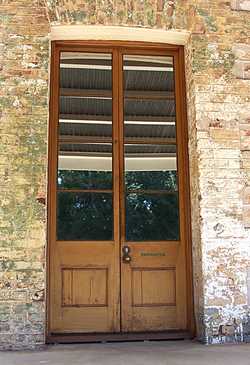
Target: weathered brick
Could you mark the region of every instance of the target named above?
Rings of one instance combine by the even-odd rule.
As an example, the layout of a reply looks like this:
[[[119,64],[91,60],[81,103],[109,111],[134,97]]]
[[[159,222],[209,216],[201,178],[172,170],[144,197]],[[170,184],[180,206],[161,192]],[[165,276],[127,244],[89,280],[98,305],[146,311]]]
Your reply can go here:
[[[244,205],[243,212],[243,219],[244,225],[246,228],[250,228],[250,205]]]
[[[244,79],[249,80],[250,78],[250,61],[241,60],[237,60],[234,65],[232,70],[234,75],[238,78],[240,79]]]
[[[233,53],[236,58],[241,60],[245,60],[249,61],[250,59],[250,45],[248,44],[244,44],[238,43],[240,44],[235,44],[232,49],[232,51]]]
[[[250,11],[250,0],[231,0],[231,8],[234,10],[241,10]]]

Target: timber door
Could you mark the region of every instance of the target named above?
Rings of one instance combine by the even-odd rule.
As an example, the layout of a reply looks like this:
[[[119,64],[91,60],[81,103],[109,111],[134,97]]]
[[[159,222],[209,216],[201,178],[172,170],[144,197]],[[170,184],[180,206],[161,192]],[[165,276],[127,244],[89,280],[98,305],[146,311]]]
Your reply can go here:
[[[114,334],[148,332],[154,333],[175,330],[190,331],[190,290],[191,286],[188,223],[188,185],[186,157],[186,134],[182,77],[182,48],[124,44],[120,43],[91,44],[82,42],[61,43],[53,43],[53,55],[51,93],[49,216],[49,334]]]

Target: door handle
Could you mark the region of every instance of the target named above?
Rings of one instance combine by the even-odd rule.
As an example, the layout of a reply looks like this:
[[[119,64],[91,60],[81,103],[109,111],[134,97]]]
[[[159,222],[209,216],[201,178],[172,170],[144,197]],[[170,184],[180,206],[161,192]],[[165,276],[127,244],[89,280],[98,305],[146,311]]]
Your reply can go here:
[[[130,255],[130,251],[131,251],[129,246],[123,246],[122,250],[123,254],[123,258],[122,256],[123,263],[130,263],[132,259]]]

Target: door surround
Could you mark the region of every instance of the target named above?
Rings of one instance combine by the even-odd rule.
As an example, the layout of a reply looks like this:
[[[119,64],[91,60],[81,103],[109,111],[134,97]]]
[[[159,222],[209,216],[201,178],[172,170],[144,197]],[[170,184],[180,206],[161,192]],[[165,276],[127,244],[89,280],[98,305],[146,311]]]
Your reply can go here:
[[[58,58],[52,56],[61,49],[70,49],[70,47],[80,47],[84,46],[95,47],[109,47],[116,46],[125,47],[131,50],[134,48],[139,49],[147,48],[149,50],[157,50],[158,47],[162,50],[171,51],[178,53],[178,64],[176,64],[177,81],[179,90],[179,95],[182,102],[182,106],[178,111],[181,122],[177,126],[181,131],[181,141],[178,142],[183,144],[183,156],[179,156],[183,160],[182,173],[185,177],[186,181],[190,181],[189,177],[188,154],[188,131],[185,96],[184,53],[184,47],[162,43],[136,42],[119,41],[115,40],[99,41],[100,40],[84,41],[73,40],[69,41],[56,41],[52,42],[52,54],[50,86],[50,113],[49,136],[49,163],[48,186],[48,236],[47,259],[47,300],[46,304],[47,308],[47,329],[46,334],[47,338],[47,342],[53,342],[53,336],[51,336],[49,328],[49,276],[50,272],[49,267],[50,249],[51,251],[50,238],[50,231],[55,222],[53,218],[50,195],[51,195],[51,182],[55,177],[55,172],[53,170],[51,161],[55,158],[52,152],[52,146],[57,136],[54,129],[55,117],[55,113],[52,113],[54,99],[59,97],[58,92],[59,88],[58,83],[58,71],[59,69]],[[190,197],[189,186],[187,186],[184,196],[185,203],[187,206],[187,213],[185,217],[186,256],[187,274],[186,272],[188,297],[187,302],[188,324],[188,329],[191,336],[195,336],[195,330],[193,310],[193,291],[192,268],[191,228],[190,219]],[[126,334],[117,336],[118,340],[123,339],[125,340],[129,338]],[[100,340],[101,335],[97,335],[95,340]],[[149,338],[146,333],[144,337],[141,334],[141,338]],[[175,335],[170,336],[169,338],[175,337]],[[111,340],[112,335],[108,336]],[[92,334],[91,340],[94,339]],[[67,340],[61,342],[67,342]],[[83,338],[81,341],[85,341]],[[115,335],[113,339],[115,340]]]
[[[76,40],[81,41],[88,40],[92,41],[96,40],[101,41],[117,41],[140,42],[144,42],[145,44],[152,43],[159,43],[167,45],[178,45],[176,46],[186,45],[191,35],[191,32],[186,30],[172,30],[154,29],[134,27],[91,25],[57,25],[51,27],[50,36],[50,41],[74,41]]]

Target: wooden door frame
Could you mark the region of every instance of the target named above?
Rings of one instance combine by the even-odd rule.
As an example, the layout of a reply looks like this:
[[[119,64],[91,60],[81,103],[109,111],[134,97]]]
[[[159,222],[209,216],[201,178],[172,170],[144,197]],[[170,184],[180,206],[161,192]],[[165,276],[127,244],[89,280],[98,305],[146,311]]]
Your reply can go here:
[[[184,46],[171,45],[160,43],[134,42],[124,41],[103,41],[55,41],[51,42],[50,96],[49,109],[49,134],[48,163],[48,190],[47,197],[48,201],[47,230],[46,269],[46,342],[67,342],[88,341],[113,340],[119,340],[155,338],[173,338],[186,337],[182,334],[176,335],[175,331],[170,331],[164,335],[156,334],[151,336],[150,333],[138,334],[132,334],[128,339],[128,334],[118,334],[78,335],[56,336],[51,334],[49,329],[50,299],[49,291],[50,287],[50,261],[52,245],[51,242],[56,233],[56,224],[54,211],[55,207],[52,196],[55,196],[55,188],[58,145],[58,130],[59,110],[58,106],[59,94],[59,62],[60,52],[73,51],[82,51],[104,53],[113,53],[122,48],[123,53],[133,54],[162,56],[166,55],[174,57],[175,92],[176,108],[176,134],[178,157],[178,169],[179,179],[189,183],[185,184],[181,183],[180,199],[179,206],[185,207],[184,213],[181,212],[183,222],[180,234],[185,237],[186,263],[187,307],[187,320],[189,337],[194,337],[196,333],[194,316],[193,289],[192,251],[191,234],[191,214],[190,191],[189,163],[188,152],[188,136],[187,113],[185,86],[185,71]],[[121,82],[116,82],[116,87],[121,86]],[[117,128],[115,128],[116,137],[118,137]],[[119,138],[123,138],[122,133],[120,132]],[[113,114],[117,112],[114,107],[113,108]],[[120,164],[122,158],[120,150]]]

